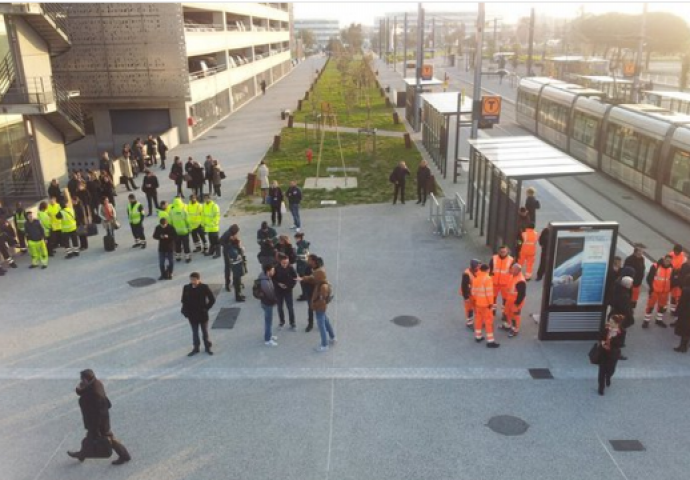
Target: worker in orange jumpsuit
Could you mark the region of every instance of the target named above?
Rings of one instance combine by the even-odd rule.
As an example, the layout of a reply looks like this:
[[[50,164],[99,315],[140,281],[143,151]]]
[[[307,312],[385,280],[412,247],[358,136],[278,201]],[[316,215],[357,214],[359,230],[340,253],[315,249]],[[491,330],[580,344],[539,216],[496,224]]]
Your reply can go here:
[[[496,307],[498,303],[498,295],[500,294],[503,300],[503,304],[505,305],[510,279],[510,268],[514,262],[514,258],[509,255],[509,248],[503,244],[499,249],[497,254],[493,256],[490,262],[489,267],[490,274],[493,278],[494,296],[494,313],[496,313]],[[507,330],[510,328],[507,322],[508,321],[503,311],[501,329]]]
[[[479,260],[474,259],[470,261],[470,266],[464,272],[462,276],[460,289],[459,290],[459,294],[463,297],[466,322],[466,326],[470,329],[473,329],[474,317],[474,307],[471,290],[472,288],[472,282],[474,279],[481,263]]]
[[[493,311],[494,301],[493,282],[489,275],[489,267],[483,264],[472,282],[472,297],[474,302],[475,316],[474,326],[475,336],[475,341],[478,343],[483,342],[482,329],[486,330],[487,348],[498,348],[499,344],[495,342],[493,330]]]
[[[667,254],[664,258],[653,264],[647,276],[647,282],[650,288],[650,292],[642,328],[648,328],[655,306],[657,310],[655,324],[664,328],[668,326],[663,322],[663,317],[667,307],[671,286],[671,278],[673,269],[671,263],[671,256]]]
[[[687,262],[687,258],[682,246],[678,244],[676,244],[668,255],[671,257],[671,263],[673,270],[671,292],[671,313],[675,315],[676,308],[681,294],[682,286],[682,280],[680,277],[680,272],[683,265]]]
[[[526,279],[522,272],[521,264],[512,264],[511,271],[511,279],[508,291],[508,294],[505,306],[505,311],[508,322],[512,327],[508,335],[511,338],[519,334],[521,323],[521,313],[526,297]]]
[[[522,235],[522,241],[518,263],[524,268],[524,276],[526,281],[530,281],[532,276],[538,241],[539,239],[539,234],[535,231],[534,223],[529,223]]]

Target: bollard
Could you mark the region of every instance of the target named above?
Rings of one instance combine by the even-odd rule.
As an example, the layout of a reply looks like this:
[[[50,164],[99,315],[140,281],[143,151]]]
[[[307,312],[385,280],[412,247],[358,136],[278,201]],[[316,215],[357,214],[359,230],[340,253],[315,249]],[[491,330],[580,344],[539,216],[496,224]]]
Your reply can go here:
[[[405,148],[410,149],[412,148],[412,144],[411,137],[409,133],[404,133]]]
[[[281,137],[280,135],[276,135],[274,136],[273,147],[273,152],[278,152],[280,149]]]
[[[385,93],[383,88],[381,86],[379,89],[380,93],[380,97],[381,95],[382,97],[385,96]]]
[[[306,91],[305,93],[304,100],[309,100],[309,91]]]
[[[298,100],[297,110],[300,111],[302,110],[302,100],[300,100],[302,99]]]
[[[281,112],[281,120],[285,120],[286,116],[286,114],[284,110],[282,111]]]
[[[389,98],[387,97],[385,98],[386,102],[386,107],[390,107],[392,106]]]
[[[399,119],[399,115],[398,112],[393,112],[393,121],[396,125],[400,123]]]
[[[247,177],[246,191],[246,195],[249,196],[253,196],[256,184],[257,179],[257,175],[253,173],[249,173]]]
[[[294,118],[294,116],[293,115],[289,115],[288,118],[288,128],[293,128]]]

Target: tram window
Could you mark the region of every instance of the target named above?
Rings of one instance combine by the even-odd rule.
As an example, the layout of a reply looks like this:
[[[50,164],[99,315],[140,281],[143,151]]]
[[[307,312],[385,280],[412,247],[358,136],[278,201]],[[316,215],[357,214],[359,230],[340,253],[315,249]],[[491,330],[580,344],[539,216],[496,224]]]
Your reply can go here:
[[[605,149],[604,151],[605,155],[609,156],[615,159],[619,158],[622,140],[624,135],[622,133],[622,127],[615,125],[610,125],[607,130],[606,139]]]
[[[524,92],[519,92],[518,99],[518,112],[525,115],[529,116],[531,118],[535,118],[536,110],[537,97],[532,94]]]
[[[597,131],[599,123],[597,120],[590,116],[576,111],[574,118],[573,138],[591,147],[595,147],[597,136]]]
[[[686,195],[690,195],[690,152],[676,149],[672,158],[670,177],[668,184],[670,187]]]
[[[541,109],[540,122],[546,126],[565,133],[567,121],[567,108],[550,101],[544,100],[542,103]]]
[[[643,136],[640,136],[640,143],[638,161],[638,169],[648,176],[654,177],[656,176],[657,168],[656,155],[659,144],[659,142]]]

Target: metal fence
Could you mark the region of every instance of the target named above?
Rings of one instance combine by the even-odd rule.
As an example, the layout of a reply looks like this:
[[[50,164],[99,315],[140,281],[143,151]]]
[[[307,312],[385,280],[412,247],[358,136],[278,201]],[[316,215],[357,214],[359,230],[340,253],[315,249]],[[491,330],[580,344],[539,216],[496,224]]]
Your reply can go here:
[[[467,210],[466,204],[460,195],[457,192],[452,198],[443,198],[440,203],[434,194],[430,194],[429,205],[430,203],[429,214],[429,220],[432,224],[434,233],[445,237],[451,234],[461,238],[466,233],[465,224],[465,217]]]

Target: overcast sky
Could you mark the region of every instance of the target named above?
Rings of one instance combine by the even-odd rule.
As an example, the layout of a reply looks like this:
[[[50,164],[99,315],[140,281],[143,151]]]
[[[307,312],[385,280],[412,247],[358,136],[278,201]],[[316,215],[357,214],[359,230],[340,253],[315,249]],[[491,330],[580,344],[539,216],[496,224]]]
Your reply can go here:
[[[486,14],[492,16],[497,15],[509,22],[514,22],[520,17],[529,15],[530,9],[534,7],[537,15],[543,15],[559,17],[575,17],[583,5],[585,12],[598,14],[613,11],[633,14],[643,12],[643,2],[618,1],[600,2],[562,2],[558,1],[536,2],[514,1],[509,0],[500,2],[486,1]],[[351,23],[374,24],[374,18],[388,12],[416,11],[419,3],[390,1],[370,2],[350,2],[309,1],[305,2],[294,2],[294,14],[296,19],[310,19],[319,18],[338,19],[342,27]],[[648,11],[667,11],[675,13],[690,21],[690,2],[658,2],[650,1],[648,5]],[[455,2],[424,2],[423,6],[429,11],[476,11],[478,3],[453,1]]]

